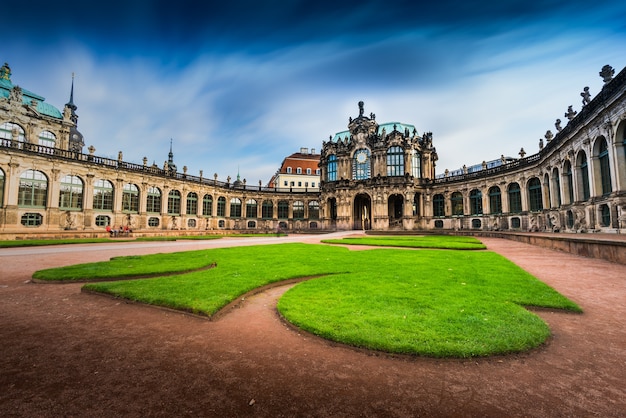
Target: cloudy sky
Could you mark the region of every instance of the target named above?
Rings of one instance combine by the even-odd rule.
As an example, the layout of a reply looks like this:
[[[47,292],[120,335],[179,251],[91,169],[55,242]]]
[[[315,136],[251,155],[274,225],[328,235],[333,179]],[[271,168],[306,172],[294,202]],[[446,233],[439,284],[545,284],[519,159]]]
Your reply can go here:
[[[67,101],[74,72],[74,101],[78,107],[79,127],[87,145],[95,145],[97,154],[116,158],[121,149],[125,160],[140,163],[144,156],[162,166],[172,138],[177,167],[188,166],[190,174],[218,175],[221,180],[241,174],[251,184],[266,183],[285,157],[303,147],[319,150],[327,137],[347,128],[348,118],[358,116],[357,101],[364,100],[366,114],[375,113],[378,123],[394,121],[413,124],[420,133],[431,131],[439,156],[437,173],[498,158],[501,154],[516,157],[522,146],[529,155],[538,152],[538,140],[561,118],[569,105],[581,110],[581,92],[586,85],[594,97],[603,85],[598,73],[605,63],[619,71],[626,66],[626,2],[597,0],[508,0],[477,2],[448,1],[363,1],[359,2],[280,0],[237,1],[158,1],[56,2],[31,1],[3,5],[3,36],[0,61],[10,63],[13,83],[45,97],[46,101],[61,109]]]

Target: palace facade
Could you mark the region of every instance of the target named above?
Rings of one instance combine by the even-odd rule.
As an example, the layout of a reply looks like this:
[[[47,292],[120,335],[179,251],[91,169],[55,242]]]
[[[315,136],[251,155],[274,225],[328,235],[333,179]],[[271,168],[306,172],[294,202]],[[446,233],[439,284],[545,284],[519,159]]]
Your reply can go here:
[[[570,105],[563,117],[569,121],[562,128],[560,118],[555,123],[555,134],[548,130],[537,154],[526,156],[522,148],[519,159],[507,157],[435,176],[437,156],[433,143],[432,133],[418,134],[414,126],[397,122],[378,124],[373,113],[366,117],[361,101],[358,117],[349,120],[348,130],[340,132],[323,144],[320,163],[322,174],[320,201],[323,227],[332,229],[415,230],[495,230],[585,232],[626,232],[626,68],[614,77],[614,69],[607,65],[598,74],[605,80],[602,90],[592,99],[586,86],[581,94],[583,107],[577,112]]]
[[[319,189],[250,185],[243,179],[220,181],[217,176],[188,176],[186,166],[180,172],[174,163],[172,149],[164,166],[127,163],[120,152],[118,159],[100,158],[90,146],[85,153],[83,137],[78,130],[77,106],[73,102],[73,83],[68,102],[61,112],[42,97],[12,84],[10,68],[6,63],[0,70],[0,233],[4,239],[66,232],[103,233],[105,226],[127,226],[146,234],[177,230],[201,233],[224,230],[272,231],[276,230],[301,231],[349,229],[418,231],[423,230],[498,230],[584,232],[590,231],[625,232],[626,226],[626,68],[616,76],[610,66],[603,67],[604,87],[593,100],[585,89],[581,110],[568,109],[566,126],[557,121],[555,134],[549,131],[538,154],[496,160],[436,176],[437,154],[431,133],[418,134],[414,125],[398,122],[378,123],[372,113],[366,117],[363,102],[359,103],[359,116],[349,119],[348,128],[323,142],[319,162],[320,176]]]

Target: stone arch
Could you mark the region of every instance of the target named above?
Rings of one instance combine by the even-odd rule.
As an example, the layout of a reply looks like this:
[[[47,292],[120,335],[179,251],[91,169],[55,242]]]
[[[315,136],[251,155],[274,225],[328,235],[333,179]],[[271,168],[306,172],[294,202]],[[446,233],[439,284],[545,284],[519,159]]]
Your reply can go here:
[[[353,211],[353,229],[362,230],[367,230],[371,229],[372,210],[371,197],[366,193],[360,193],[355,196],[354,200]]]
[[[595,187],[595,195],[600,195],[604,196],[609,194],[613,191],[611,173],[611,155],[612,153],[609,146],[609,141],[603,135],[597,137],[593,145],[592,158],[594,162],[592,166],[593,171],[592,176],[592,180]]]
[[[403,195],[399,194],[391,194],[388,198],[388,212],[390,227],[396,227],[402,225],[402,219],[404,215],[404,199]]]

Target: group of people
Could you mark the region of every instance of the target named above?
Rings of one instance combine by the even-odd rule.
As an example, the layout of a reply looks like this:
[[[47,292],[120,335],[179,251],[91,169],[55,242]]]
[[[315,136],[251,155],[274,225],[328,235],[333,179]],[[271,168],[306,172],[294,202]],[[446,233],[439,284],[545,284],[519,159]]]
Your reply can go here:
[[[112,227],[108,224],[105,229],[109,233],[111,237],[117,237],[120,235],[128,235],[133,232],[132,231],[128,225],[124,226],[120,226],[118,229],[116,225]]]

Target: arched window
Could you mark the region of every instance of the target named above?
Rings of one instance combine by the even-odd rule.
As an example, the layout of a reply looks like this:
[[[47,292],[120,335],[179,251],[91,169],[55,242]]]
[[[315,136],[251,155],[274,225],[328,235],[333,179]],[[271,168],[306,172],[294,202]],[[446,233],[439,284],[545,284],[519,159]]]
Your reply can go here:
[[[45,208],[47,203],[48,179],[43,172],[32,170],[27,170],[21,174],[18,195],[18,206],[25,207],[34,207]]]
[[[353,168],[352,176],[354,180],[362,180],[370,178],[371,173],[370,164],[370,153],[368,149],[359,149],[354,153],[353,160],[352,168]]]
[[[470,191],[470,213],[473,215],[479,215],[483,213],[482,202],[482,193],[479,189],[474,189]]]
[[[544,182],[545,188],[547,195],[547,207],[549,208],[552,206],[551,201],[551,200],[550,179],[548,174],[546,173],[544,176]]]
[[[493,214],[498,214],[502,213],[502,208],[501,191],[498,186],[493,186],[488,191],[489,195],[490,213]]]
[[[217,201],[217,216],[224,217],[225,215],[226,201],[225,197],[221,196],[223,197],[219,197]]]
[[[310,201],[308,205],[308,218],[311,219],[319,219],[319,202],[315,201]]]
[[[433,198],[433,216],[437,217],[441,217],[445,216],[445,199],[443,194],[436,194]]]
[[[54,148],[56,145],[56,137],[52,132],[44,130],[39,134],[38,141],[39,145]]]
[[[0,170],[0,207],[3,207],[4,205],[4,194],[5,176],[4,172],[1,168]]]
[[[463,197],[461,193],[459,192],[454,192],[451,196],[452,215],[454,216],[463,215]]]
[[[583,200],[587,200],[590,198],[589,175],[588,168],[587,159],[586,155],[584,151],[580,151],[577,158],[577,180],[580,192],[583,196],[577,196],[578,199]]]
[[[309,175],[311,175],[312,171],[311,172],[311,168],[307,168],[306,170],[306,174]]]
[[[230,203],[230,217],[233,218],[240,218],[242,215],[242,204],[240,199],[238,198],[231,198]]]
[[[411,175],[415,178],[421,178],[421,154],[415,150],[411,150]]]
[[[171,190],[168,195],[168,202],[167,213],[171,215],[180,215],[181,209],[181,193],[177,190]]]
[[[278,218],[281,219],[288,219],[289,215],[289,205],[288,201],[286,201],[282,200],[278,202]]]
[[[529,203],[530,211],[539,211],[543,209],[542,196],[541,183],[538,178],[534,177],[535,178],[530,179],[528,183]]]
[[[206,194],[203,198],[203,202],[202,211],[203,216],[212,216],[212,211],[213,199],[211,195]]]
[[[137,213],[139,209],[139,191],[138,187],[134,184],[129,183],[124,185],[123,189],[122,202],[122,212],[128,212]]]
[[[0,139],[10,141],[16,139],[19,142],[11,144],[15,147],[21,147],[20,143],[25,142],[25,134],[24,130],[20,125],[10,122],[4,122],[0,127]],[[17,135],[16,138],[13,137],[14,132]]]
[[[522,208],[521,189],[518,183],[511,183],[508,187],[509,209],[509,213],[522,213]]]
[[[147,206],[146,211],[149,213],[160,213],[161,211],[162,197],[161,199],[162,194],[160,189],[156,187],[152,186],[147,189]]]
[[[294,201],[293,204],[293,218],[296,219],[304,219],[304,203],[301,201]]]
[[[612,191],[610,168],[609,155],[608,151],[607,142],[605,138],[601,136],[599,145],[598,156],[600,168],[600,173],[601,183],[602,195],[609,195]]]
[[[62,178],[60,182],[59,205],[59,209],[70,210],[79,210],[82,208],[83,196],[83,182],[79,177],[71,175],[67,175]]]
[[[302,169],[301,167],[297,167],[296,172],[298,174],[302,174]]]
[[[398,146],[393,146],[387,149],[387,176],[404,176],[404,152],[402,148]]]
[[[566,204],[571,204],[574,202],[573,185],[573,179],[572,175],[571,164],[569,161],[565,161],[563,168],[563,175],[565,182],[565,187],[566,189],[564,194],[567,198]]]
[[[292,173],[292,167],[287,167],[287,173],[290,174]]]
[[[114,190],[113,186],[111,182],[107,180],[99,179],[94,182],[94,191],[93,206],[94,210],[112,211],[113,207],[113,194]]]
[[[197,215],[198,209],[198,196],[195,192],[191,192],[187,194],[186,205],[186,214],[189,215]]]
[[[561,188],[559,172],[558,168],[554,168],[552,172],[553,189],[554,189],[556,203],[557,207],[561,207],[562,203],[561,194]]]
[[[333,154],[328,157],[327,168],[327,181],[336,181],[337,179],[337,160],[336,155]]]
[[[264,200],[262,204],[262,218],[265,219],[272,219],[273,217],[273,202],[269,200]]]
[[[421,193],[415,193],[412,205],[413,212],[413,216],[420,216],[421,206],[420,202],[422,197],[421,198]]]
[[[257,218],[258,216],[258,204],[256,200],[254,199],[248,199],[246,202],[246,218]]]

